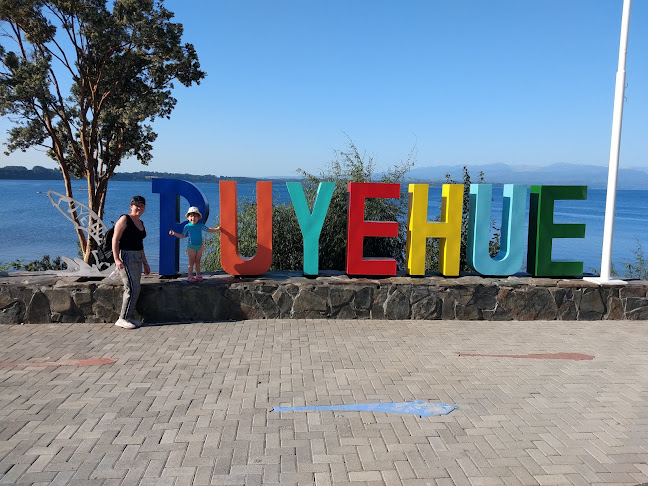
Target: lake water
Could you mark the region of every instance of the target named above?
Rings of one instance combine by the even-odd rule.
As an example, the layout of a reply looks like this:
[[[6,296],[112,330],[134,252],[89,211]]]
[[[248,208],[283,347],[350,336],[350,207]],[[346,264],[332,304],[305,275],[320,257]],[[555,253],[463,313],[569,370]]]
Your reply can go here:
[[[72,223],[68,221],[52,205],[46,194],[49,189],[64,194],[63,181],[0,180],[0,262],[5,263],[19,259],[27,262],[41,258],[48,253],[52,258],[62,255],[73,257],[77,256],[77,245]],[[555,223],[586,223],[586,236],[582,239],[555,239],[552,258],[556,260],[583,260],[585,271],[600,268],[606,191],[599,189],[588,189],[588,200],[580,201],[565,200],[556,202],[554,219]],[[648,247],[648,191],[630,190],[618,190],[617,197],[613,252],[613,263],[632,260],[638,239]],[[147,208],[142,218],[146,225],[148,235],[145,241],[147,256],[155,273],[158,267],[159,237],[159,194],[152,193],[152,182],[138,182],[110,181],[104,220],[109,226],[122,214],[128,212],[130,198],[137,193],[147,198]],[[207,225],[215,225],[219,220],[219,195],[218,184],[198,184],[199,189],[204,193],[210,203],[210,214]],[[431,187],[429,214],[430,221],[439,214],[441,187]],[[502,188],[494,187],[493,192],[493,218],[500,224],[502,204]],[[281,202],[290,201],[285,183],[273,183],[274,199]],[[239,198],[253,197],[256,185],[238,183]],[[87,202],[82,180],[73,184],[76,199],[83,203]],[[181,250],[180,271],[186,268],[186,254]],[[188,204],[182,199],[181,208],[184,213]]]

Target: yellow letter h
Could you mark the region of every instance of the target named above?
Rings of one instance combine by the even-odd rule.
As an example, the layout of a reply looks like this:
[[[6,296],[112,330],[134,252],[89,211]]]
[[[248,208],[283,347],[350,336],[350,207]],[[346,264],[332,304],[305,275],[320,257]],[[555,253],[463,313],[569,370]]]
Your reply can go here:
[[[440,238],[439,251],[439,271],[446,276],[459,276],[463,195],[463,184],[443,184],[442,189],[442,194],[440,222],[428,222],[428,206],[429,184],[410,184],[408,189],[409,195],[408,224],[408,231],[406,251],[407,270],[410,275],[425,275],[425,263],[427,238]]]

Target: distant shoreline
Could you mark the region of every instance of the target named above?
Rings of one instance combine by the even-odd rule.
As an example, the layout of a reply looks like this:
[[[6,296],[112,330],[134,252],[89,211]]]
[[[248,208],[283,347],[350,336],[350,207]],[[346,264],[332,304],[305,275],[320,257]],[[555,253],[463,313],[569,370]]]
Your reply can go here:
[[[573,185],[586,186],[590,189],[605,189],[607,185],[608,168],[598,166],[581,166],[570,164],[556,164],[546,167],[540,167],[534,170],[499,164],[468,166],[473,176],[484,173],[484,183],[500,186],[504,184],[545,185]],[[116,173],[110,180],[115,181],[147,182],[154,178],[164,178],[185,180],[195,184],[217,183],[223,180],[232,180],[242,183],[254,183],[260,180],[269,180],[278,183],[290,181],[304,181],[303,177],[294,176],[256,177],[204,175],[150,171]],[[406,174],[403,183],[422,183],[441,187],[446,181],[441,174],[449,174],[458,183],[462,183],[462,166],[439,166],[437,167],[415,167]],[[21,166],[9,166],[0,168],[0,180],[63,180],[60,170],[34,166],[31,170]],[[648,190],[648,171],[636,169],[620,169],[618,175],[617,190]],[[382,174],[376,174],[376,183]],[[80,181],[85,179],[74,179]]]
[[[179,179],[194,183],[216,183],[222,180],[232,180],[243,183],[252,183],[257,181],[257,178],[245,177],[236,177],[209,175],[198,175],[183,173],[173,173],[149,171],[142,171],[138,172],[129,172],[115,173],[111,180],[114,181],[125,181],[144,182],[149,181],[154,178],[162,178]],[[62,175],[59,169],[50,169],[40,166],[34,166],[32,170],[21,166],[9,166],[0,168],[0,180],[62,180]],[[298,177],[292,178],[280,177],[278,178],[267,178],[277,181],[298,181],[302,179]]]

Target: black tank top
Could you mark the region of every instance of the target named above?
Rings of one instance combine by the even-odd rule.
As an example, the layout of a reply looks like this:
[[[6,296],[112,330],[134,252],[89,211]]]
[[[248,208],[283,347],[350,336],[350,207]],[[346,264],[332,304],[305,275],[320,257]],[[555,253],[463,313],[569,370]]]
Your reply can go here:
[[[119,249],[127,251],[136,251],[143,250],[143,240],[146,236],[146,232],[145,228],[140,231],[135,224],[129,215],[125,215],[127,224],[119,242]],[[140,221],[144,227],[144,223],[140,220]]]

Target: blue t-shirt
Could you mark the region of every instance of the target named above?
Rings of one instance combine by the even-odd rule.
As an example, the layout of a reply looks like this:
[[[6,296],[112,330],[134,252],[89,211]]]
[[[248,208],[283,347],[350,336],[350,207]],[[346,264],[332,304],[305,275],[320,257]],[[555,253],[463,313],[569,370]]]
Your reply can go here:
[[[207,232],[208,228],[205,224],[201,223],[193,224],[188,222],[184,227],[182,235],[189,237],[188,245],[196,247],[202,246],[202,232]]]

